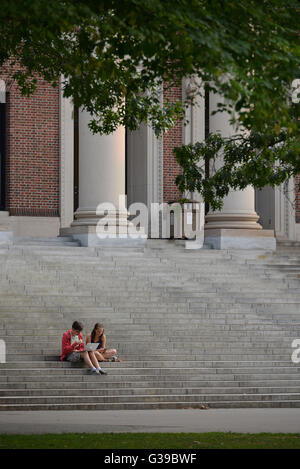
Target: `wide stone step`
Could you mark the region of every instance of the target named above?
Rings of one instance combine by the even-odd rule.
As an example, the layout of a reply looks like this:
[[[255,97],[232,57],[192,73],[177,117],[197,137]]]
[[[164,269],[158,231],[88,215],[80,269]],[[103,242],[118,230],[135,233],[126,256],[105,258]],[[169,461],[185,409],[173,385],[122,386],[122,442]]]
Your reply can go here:
[[[35,396],[21,397],[0,397],[0,406],[19,404],[36,405],[40,404],[44,405],[59,404],[101,404],[106,403],[113,404],[132,403],[130,402],[151,403],[181,402],[197,403],[201,403],[205,402],[212,403],[224,400],[224,395],[205,394],[201,395],[194,394],[184,395],[180,394],[176,395],[153,395],[141,394],[143,395],[109,396],[67,396],[55,396],[39,397]],[[268,401],[279,402],[283,400],[288,401],[300,402],[300,393],[284,393],[282,394],[226,394],[226,401],[239,402],[248,401],[249,397],[253,401]]]
[[[258,356],[271,357],[279,356],[286,359],[291,357],[292,349],[287,349],[287,347],[271,347],[266,345],[254,346],[249,343],[249,347],[241,346],[230,346],[226,347],[222,346],[204,346],[185,348],[184,350],[184,354],[189,356],[194,354],[196,350],[198,354],[206,357],[211,356],[219,356],[223,357],[228,356],[243,356],[243,358],[249,357],[249,358]],[[46,347],[40,348],[40,346],[34,347],[27,347],[25,343],[23,348],[17,347],[13,349],[11,346],[7,353],[17,357],[17,353],[31,354],[48,357],[49,356],[54,356],[58,357],[61,353],[60,347],[54,348]],[[122,347],[117,347],[120,356],[124,357],[132,354],[150,357],[153,353],[154,347],[149,347],[146,355],[142,347]],[[158,350],[164,355],[173,356],[173,354],[178,355],[181,349],[181,354],[183,355],[182,347],[178,350],[174,347],[173,351],[161,345]],[[116,344],[112,344],[115,346],[116,349]]]
[[[190,368],[186,367],[182,368],[172,367],[157,368],[146,367],[148,368],[139,367],[131,368],[119,367],[113,368],[102,366],[108,371],[111,379],[120,379],[121,376],[130,381],[134,376],[136,380],[144,376],[151,376],[165,380],[170,376],[186,377],[186,379],[199,379],[200,375],[204,379],[208,376],[218,380],[228,378],[228,374],[235,379],[253,379],[262,375],[270,377],[275,376],[279,379],[279,377],[291,379],[300,376],[300,369],[295,367],[252,367],[242,368],[238,367],[230,368],[196,367]],[[79,379],[86,379],[90,373],[89,369],[74,368],[70,369],[69,368],[55,369],[51,368],[29,369],[15,369],[6,369],[1,373],[0,382],[9,382],[17,376],[23,379],[53,379],[55,380],[71,378],[75,376]]]
[[[4,334],[8,336],[30,336],[34,335],[39,336],[55,336],[61,338],[63,331],[70,329],[70,322],[67,322],[61,327],[54,326],[50,323],[45,322],[34,329],[34,322],[29,321],[27,327],[22,327],[22,323],[20,322],[14,324],[5,321],[5,325],[0,325],[0,335]],[[147,325],[136,324],[132,323],[128,324],[128,320],[126,320],[120,324],[115,321],[105,322],[105,333],[111,337],[113,332],[114,337],[122,337],[129,333],[135,335],[144,334],[149,335],[153,335],[153,332],[148,329]],[[92,327],[88,328],[89,324],[85,324],[85,329],[83,332],[83,338],[88,333],[92,331]],[[48,332],[44,332],[46,328]]]
[[[49,345],[53,341],[57,342],[57,341],[61,342],[62,333],[62,329],[47,328],[46,332],[45,328],[37,329],[29,329],[29,325],[28,328],[20,329],[7,328],[0,330],[0,335],[5,335],[7,343],[17,341],[27,342],[44,340],[49,341]],[[142,340],[147,337],[153,338],[153,331],[136,324],[129,328],[128,325],[121,329],[122,326],[118,325],[116,326],[120,329],[113,329],[113,334],[111,328],[106,325],[105,330],[106,334],[109,334],[109,340],[112,341],[116,340],[120,341],[124,341],[128,340],[128,333],[132,339]],[[85,336],[86,332],[82,335]],[[31,327],[33,327],[32,323]]]
[[[173,306],[164,308],[159,305],[154,308],[132,308],[112,306],[95,305],[91,306],[85,306],[84,311],[81,306],[46,307],[19,307],[5,306],[2,310],[0,305],[0,318],[7,320],[19,320],[33,318],[40,316],[41,320],[48,320],[52,317],[52,325],[57,318],[62,319],[64,324],[70,320],[70,317],[84,317],[105,315],[106,320],[124,319],[129,318],[150,321],[154,318],[158,318],[169,321],[172,325],[173,319],[180,320],[190,320],[213,319],[217,320],[222,319],[229,321],[233,319],[238,320],[256,320],[300,318],[300,314],[295,311],[286,313],[278,311],[264,311],[263,307],[253,309],[251,308],[232,309],[211,307],[210,306],[192,309],[187,310],[185,306],[177,309]],[[256,309],[262,309],[262,311],[256,311]]]
[[[18,240],[14,240],[14,246],[22,247],[31,246],[38,250],[44,246],[45,245],[50,246],[48,247],[52,246],[56,248],[59,246],[66,247],[79,247],[81,243],[74,241],[70,238],[70,240],[66,240],[62,242],[58,242],[50,240],[46,241],[42,240],[38,241],[29,241],[31,240],[26,241]]]
[[[265,379],[264,378],[242,381],[237,381],[228,376],[222,381],[215,379],[199,379],[187,380],[180,377],[177,379],[169,379],[165,381],[150,380],[146,379],[129,381],[122,378],[117,380],[107,375],[98,379],[93,379],[93,377],[83,380],[73,377],[73,379],[44,381],[32,380],[22,382],[18,381],[12,382],[2,382],[0,387],[3,391],[12,389],[23,391],[41,389],[47,390],[52,389],[59,389],[66,393],[69,390],[76,390],[95,389],[100,393],[104,390],[113,388],[117,391],[121,389],[140,389],[163,388],[167,389],[172,388],[180,388],[182,393],[188,388],[196,389],[217,388],[222,387],[224,390],[228,388],[238,388],[242,394],[244,388],[252,388],[267,387],[271,388],[278,387],[290,388],[295,387],[299,389],[300,380],[295,378],[293,379],[276,379],[276,377]]]
[[[183,312],[183,315],[176,318],[176,326],[178,330],[182,330],[182,326],[185,325],[184,331],[192,331],[196,327],[208,330],[215,328],[221,330],[229,330],[231,326],[261,326],[261,330],[278,331],[283,332],[281,327],[284,322],[291,326],[291,331],[300,324],[300,315],[295,318],[274,317],[266,318],[260,317],[256,315],[254,317],[238,314],[229,316],[217,314],[216,315],[201,312],[197,315],[190,315],[187,328],[187,316]],[[65,319],[61,320],[59,325],[54,325],[52,320],[45,316],[41,316],[37,327],[33,317],[32,319],[28,318],[24,325],[24,319],[20,318],[12,319],[11,315],[7,314],[5,318],[5,322],[0,322],[0,330],[14,330],[33,331],[44,331],[46,326],[51,331],[61,334],[63,330],[68,330],[70,323],[69,319]],[[118,319],[123,323],[127,321],[127,326],[122,326],[122,331],[141,330],[147,326],[152,326],[153,330],[158,331],[160,327],[154,325],[151,317],[146,318],[136,323],[136,319],[132,318],[128,314],[128,318],[120,315]],[[120,327],[116,321],[116,316],[115,314],[109,319],[106,318],[105,325],[106,332],[114,330],[117,335]],[[172,321],[165,317],[160,321],[161,329],[168,330]],[[2,317],[0,312],[0,321]],[[87,330],[86,324],[84,329]]]
[[[140,403],[136,402],[132,403],[86,404],[29,404],[6,404],[0,405],[0,411],[21,411],[28,410],[32,411],[39,410],[51,410],[55,411],[64,410],[139,410],[162,409],[191,409],[220,408],[300,408],[300,402],[291,400],[271,401],[264,400],[260,401],[254,401],[250,400],[241,402],[239,401],[235,402],[223,400],[225,401],[200,403],[188,402],[176,402],[144,403]]]
[[[245,343],[258,341],[289,341],[294,339],[300,331],[299,325],[290,325],[288,331],[279,330],[277,325],[274,329],[268,326],[256,325],[245,325],[243,329],[241,325],[223,325],[215,324],[215,328],[208,328],[203,324],[196,322],[193,323],[194,329],[184,331],[178,330],[174,330],[170,327],[164,325],[159,329],[151,323],[143,323],[129,324],[126,321],[119,325],[116,320],[115,324],[120,328],[124,325],[123,330],[114,328],[106,323],[105,330],[110,342],[118,341],[118,343],[123,342],[127,342],[129,337],[133,340],[139,341],[148,337],[152,337],[157,335],[162,337],[166,334],[170,334],[167,340],[170,342],[187,340],[191,343],[202,341],[220,341],[225,344],[229,342],[243,341]],[[53,329],[48,325],[48,333],[45,333],[45,328],[35,330],[28,328],[35,326],[29,323],[27,328],[14,330],[13,327],[4,329],[0,328],[0,337],[6,337],[6,342],[30,342],[33,340],[45,340],[49,339],[49,344],[54,341],[56,342],[61,340],[62,330]],[[90,330],[92,330],[92,324],[85,325],[87,331],[83,336]],[[252,332],[254,333],[250,338],[248,334]],[[228,332],[224,339],[224,331]]]
[[[175,340],[169,339],[163,343],[159,340],[147,339],[145,338],[134,343],[124,343],[123,341],[111,340],[107,345],[108,348],[118,348],[119,354],[128,353],[132,353],[141,354],[145,357],[149,353],[154,350],[158,350],[164,353],[178,353],[184,348],[185,354],[192,354],[196,352],[203,353],[209,352],[222,353],[225,348],[228,353],[239,353],[242,357],[244,352],[249,353],[250,348],[256,353],[270,353],[293,354],[292,343],[295,337],[291,337],[289,340],[285,341],[285,345],[280,341],[274,341],[271,343],[264,341],[250,340],[247,342],[242,343],[238,340],[231,342],[231,341],[220,343],[222,341],[211,342],[211,340],[204,341],[197,341],[193,343],[186,344]],[[32,346],[30,341],[26,342],[21,340],[18,342],[6,342],[7,353],[13,354],[15,352],[27,351],[27,353],[35,353],[39,352],[45,354],[48,350],[48,354],[59,354],[61,349],[61,340],[50,342],[46,339],[37,341]]]
[[[6,357],[8,363],[16,361],[27,362],[29,361],[42,363],[47,362],[58,362],[59,358],[59,351],[55,354],[50,355],[46,353],[42,355],[41,353],[21,352],[21,351],[10,354],[9,352]],[[274,351],[268,354],[264,353],[259,354],[254,351],[254,352],[247,351],[247,353],[243,353],[244,360],[250,360],[261,361],[266,359],[280,361],[282,360],[290,363],[291,353],[285,351],[285,354],[279,354]],[[203,363],[208,360],[212,360],[221,361],[226,359],[229,360],[236,360],[241,356],[238,354],[231,353],[225,350],[221,353],[206,353],[197,353],[197,360],[203,360]],[[147,353],[146,358],[153,363],[160,359],[169,362],[170,358],[173,360],[179,361],[183,358],[182,354],[171,353],[157,355],[153,355],[153,353]],[[124,360],[138,360],[138,358],[143,361],[143,356],[139,357],[128,353],[120,357]],[[189,354],[188,357],[192,358],[194,354]]]
[[[177,408],[190,407],[201,408],[202,400],[211,407],[260,406],[299,406],[300,368],[291,363],[292,341],[300,331],[299,299],[298,256],[291,259],[268,252],[204,251],[190,252],[183,249],[155,249],[123,250],[85,248],[54,245],[19,246],[1,251],[0,278],[0,334],[7,342],[7,363],[0,367],[0,395],[4,400],[0,408],[21,409],[20,399],[25,399],[28,408],[40,409],[121,408]],[[123,362],[103,364],[108,376],[91,376],[89,370],[80,365],[59,362],[61,335],[71,324],[74,319],[81,320],[88,332],[96,322],[104,322],[110,344],[117,348]]]
[[[297,386],[291,387],[230,387],[221,387],[183,388],[178,387],[170,388],[157,387],[155,388],[112,388],[107,388],[99,390],[98,387],[82,386],[75,389],[47,389],[43,388],[39,389],[27,389],[23,390],[13,389],[0,389],[0,397],[13,397],[17,398],[40,397],[70,396],[74,397],[79,396],[104,396],[108,397],[112,396],[116,397],[121,396],[134,396],[138,395],[153,396],[158,395],[162,396],[177,395],[185,396],[194,395],[214,395],[223,396],[229,394],[237,395],[258,394],[270,395],[277,394],[299,394],[299,389]]]
[[[233,302],[242,304],[245,303],[265,303],[300,304],[300,295],[296,295],[291,293],[281,294],[271,296],[265,293],[255,292],[255,296],[245,295],[241,296],[241,292],[230,292],[223,293],[212,288],[197,292],[189,292],[184,294],[180,292],[176,293],[165,293],[152,291],[150,294],[146,289],[138,291],[132,291],[114,289],[109,293],[105,288],[101,289],[99,288],[95,289],[90,287],[87,291],[74,286],[72,289],[61,288],[37,287],[25,287],[21,286],[14,290],[4,290],[0,291],[0,295],[6,295],[1,304],[17,304],[24,299],[31,304],[36,304],[37,299],[39,305],[42,302],[49,301],[49,297],[54,301],[57,299],[60,303],[64,303],[64,296],[68,297],[67,301],[73,298],[84,297],[79,300],[88,303],[101,301],[108,304],[112,301],[120,303],[124,301],[130,304],[136,304],[141,298],[144,305],[146,300],[150,303],[160,300],[167,304],[170,303],[198,303],[209,302],[213,304],[222,302],[229,303]]]
[[[275,360],[271,358],[268,360],[244,360],[201,360],[198,356],[185,358],[178,355],[179,356],[164,357],[156,357],[155,363],[153,363],[153,359],[148,357],[144,358],[140,357],[139,361],[136,356],[131,359],[127,359],[120,362],[105,362],[105,367],[108,369],[116,367],[121,368],[134,367],[132,368],[141,367],[152,368],[156,366],[160,368],[171,367],[179,368],[184,367],[210,367],[221,368],[238,367],[242,368],[249,367],[287,367],[291,366],[291,361],[287,360]],[[21,364],[23,370],[33,369],[50,368],[56,369],[61,368],[80,368],[84,367],[81,363],[77,364],[65,361],[59,361],[56,356],[56,361],[25,361]],[[10,369],[19,369],[20,365],[18,361],[12,361],[0,364],[0,370]]]

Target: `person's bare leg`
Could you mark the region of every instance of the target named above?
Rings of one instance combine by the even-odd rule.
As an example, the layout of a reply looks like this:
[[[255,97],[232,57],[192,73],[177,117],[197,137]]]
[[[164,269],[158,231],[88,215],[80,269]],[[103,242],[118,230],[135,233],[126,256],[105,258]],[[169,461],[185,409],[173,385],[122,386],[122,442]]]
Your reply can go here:
[[[97,359],[95,352],[89,352],[90,361],[91,361],[94,367],[98,369],[99,367],[100,369],[100,366]]]
[[[105,351],[104,354],[105,357],[110,358],[115,355],[117,354],[117,350],[115,349],[109,349]]]
[[[90,356],[90,358],[95,367],[96,367],[97,371],[98,372],[105,375],[108,373],[102,369],[99,364],[97,359],[96,352],[89,352]]]
[[[107,360],[113,357],[117,354],[117,350],[115,349],[110,349],[106,350],[103,354],[103,357]],[[120,361],[118,358],[117,361]]]
[[[81,352],[81,356],[83,359],[85,363],[86,364],[91,368],[95,367],[94,366],[91,360],[90,359],[89,354],[86,350],[85,352]]]
[[[99,352],[97,351],[95,351],[93,352],[96,358],[99,362],[105,361],[105,359],[103,355]]]

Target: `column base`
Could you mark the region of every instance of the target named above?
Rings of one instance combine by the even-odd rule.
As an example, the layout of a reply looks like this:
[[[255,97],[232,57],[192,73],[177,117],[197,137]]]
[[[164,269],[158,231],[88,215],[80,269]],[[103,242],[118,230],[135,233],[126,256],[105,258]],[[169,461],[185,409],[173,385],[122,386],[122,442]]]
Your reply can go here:
[[[80,242],[81,246],[121,247],[127,247],[144,246],[147,240],[147,236],[143,228],[137,230],[133,223],[128,220],[128,212],[126,208],[118,209],[113,209],[112,204],[109,204],[101,209],[78,209],[75,213],[75,219],[69,228],[61,229],[60,234],[70,236],[75,240]]]
[[[207,229],[211,229],[218,230],[223,229],[230,230],[262,230],[262,226],[258,223],[259,217],[256,212],[246,211],[242,211],[240,210],[235,213],[222,211],[220,212],[213,212],[206,215],[205,220],[207,224]]]
[[[205,229],[205,244],[211,245],[213,249],[238,249],[242,250],[253,249],[276,250],[276,240],[274,230],[264,230],[242,229]]]
[[[0,211],[0,244],[11,244],[13,241],[13,231],[11,231],[11,229],[9,217],[9,212],[5,211]]]
[[[147,240],[147,236],[142,232],[139,234],[132,230],[130,226],[126,227],[122,227],[122,233],[107,233],[97,230],[97,226],[93,225],[84,225],[82,226],[73,226],[69,228],[64,228],[60,230],[60,236],[72,236],[73,239],[80,242],[81,246],[88,247],[94,247],[98,246],[103,247],[142,247],[146,245]]]
[[[3,244],[12,244],[13,242],[13,232],[4,230],[3,227],[0,227],[0,245]]]

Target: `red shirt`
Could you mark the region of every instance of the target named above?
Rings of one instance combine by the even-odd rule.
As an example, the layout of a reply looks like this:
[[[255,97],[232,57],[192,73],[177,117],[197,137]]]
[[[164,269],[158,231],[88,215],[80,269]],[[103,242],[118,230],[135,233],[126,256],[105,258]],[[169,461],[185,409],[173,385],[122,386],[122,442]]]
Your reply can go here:
[[[69,330],[63,334],[62,339],[62,353],[60,359],[62,362],[66,357],[66,356],[74,351],[79,352],[84,350],[84,346],[82,333],[81,332],[78,334],[78,338],[82,340],[82,341],[78,348],[74,349],[78,343],[74,342],[72,346],[71,343],[71,335],[72,331],[71,329]]]

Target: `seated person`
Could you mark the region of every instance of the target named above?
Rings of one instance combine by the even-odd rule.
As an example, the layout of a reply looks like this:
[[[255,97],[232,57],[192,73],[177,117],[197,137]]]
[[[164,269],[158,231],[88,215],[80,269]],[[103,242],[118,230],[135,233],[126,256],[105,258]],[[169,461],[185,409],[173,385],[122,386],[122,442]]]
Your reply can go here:
[[[62,361],[66,360],[72,362],[79,362],[82,358],[89,368],[90,368],[93,373],[102,374],[107,374],[101,368],[96,357],[94,352],[84,351],[84,345],[82,333],[83,327],[81,323],[77,321],[75,321],[72,326],[72,328],[63,334],[62,341],[62,353],[60,359]]]
[[[120,362],[121,361],[116,355],[118,351],[115,349],[106,349],[106,337],[104,333],[104,327],[101,323],[96,323],[93,330],[91,334],[87,334],[86,343],[97,343],[99,344],[96,351],[94,353],[98,361],[107,361],[112,358],[112,361],[116,361]]]

